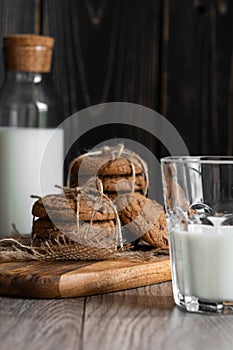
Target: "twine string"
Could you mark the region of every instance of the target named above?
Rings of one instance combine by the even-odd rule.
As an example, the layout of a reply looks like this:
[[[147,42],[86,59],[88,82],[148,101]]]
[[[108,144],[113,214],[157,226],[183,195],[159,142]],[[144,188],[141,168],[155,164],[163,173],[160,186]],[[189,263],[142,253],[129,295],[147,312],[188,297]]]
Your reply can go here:
[[[73,171],[73,168],[77,160],[81,160],[87,157],[98,156],[104,156],[110,159],[107,160],[115,160],[118,158],[123,157],[127,158],[130,164],[130,166],[132,170],[133,185],[132,186],[132,192],[134,192],[135,181],[136,177],[136,173],[134,164],[133,164],[135,161],[139,163],[143,172],[144,176],[145,176],[146,184],[145,188],[143,190],[143,194],[146,194],[148,190],[149,185],[149,181],[148,168],[146,162],[137,154],[132,151],[125,148],[123,144],[119,144],[113,147],[107,146],[105,146],[95,151],[92,151],[81,155],[76,158],[71,162],[68,170],[67,183],[67,187],[71,187],[71,179]]]
[[[69,188],[67,187],[55,186],[63,190],[65,194],[70,193],[74,196],[77,202],[76,208],[76,218],[78,233],[80,226],[80,217],[79,213],[81,196],[92,202],[92,209],[90,221],[90,224],[88,224],[84,234],[76,238],[88,237],[89,232],[93,226],[93,221],[98,205],[96,204],[100,204],[102,198],[106,201],[113,212],[115,216],[116,228],[114,229],[116,237],[116,243],[114,249],[117,250],[119,246],[121,249],[123,246],[123,240],[120,220],[118,212],[116,207],[109,197],[103,193],[103,185],[100,179],[96,177],[92,177],[86,182],[84,186],[73,188]],[[87,241],[86,244],[91,243]]]

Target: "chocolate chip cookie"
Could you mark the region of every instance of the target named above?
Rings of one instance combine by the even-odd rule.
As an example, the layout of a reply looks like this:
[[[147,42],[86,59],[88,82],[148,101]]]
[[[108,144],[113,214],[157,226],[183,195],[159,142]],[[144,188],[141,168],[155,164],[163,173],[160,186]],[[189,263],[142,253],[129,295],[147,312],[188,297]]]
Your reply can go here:
[[[113,193],[139,191],[145,194],[147,191],[148,184],[147,167],[146,163],[136,154],[126,149],[124,151],[119,157],[114,154],[115,149],[114,147],[109,149],[109,153],[106,155],[100,148],[99,154],[87,153],[75,159],[71,164],[68,184],[72,187],[81,186],[85,185],[85,184],[90,177],[98,177],[102,183],[104,193]],[[119,148],[119,144],[116,148]]]
[[[81,243],[85,238],[85,243],[88,243],[88,239],[96,239],[100,240],[109,239],[109,237],[115,233],[116,224],[115,224],[114,220],[110,220],[89,222],[80,222],[77,227],[77,223],[63,222],[56,226],[51,220],[47,219],[41,219],[41,218],[34,221],[32,230],[33,236],[33,241],[52,241],[57,240],[61,241],[65,240],[66,243],[68,239],[69,240]]]
[[[135,193],[131,195],[125,195],[119,196],[117,203],[119,210],[119,215],[121,222],[125,225],[134,233],[136,237],[140,238],[144,241],[157,248],[168,249],[168,238],[166,220],[165,213],[162,206],[154,200],[149,199],[139,193]]]
[[[32,215],[36,217],[43,218],[47,218],[49,216],[56,220],[61,221],[75,221],[77,216],[76,214],[77,208],[77,197],[69,195],[63,195],[58,194],[56,195],[48,195],[37,200],[34,204],[32,210]],[[115,219],[115,214],[107,199],[103,197],[98,197],[95,202],[87,199],[80,195],[78,201],[79,215],[79,219],[85,221],[91,221],[89,220],[97,221],[110,220]]]

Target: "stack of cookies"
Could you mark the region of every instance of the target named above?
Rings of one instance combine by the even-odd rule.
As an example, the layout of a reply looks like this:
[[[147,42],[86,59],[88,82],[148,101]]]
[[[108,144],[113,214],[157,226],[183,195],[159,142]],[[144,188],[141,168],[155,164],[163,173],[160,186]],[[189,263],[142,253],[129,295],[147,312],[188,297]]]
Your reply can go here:
[[[138,156],[131,152],[130,157],[124,155],[123,151],[120,156],[112,156],[111,151],[107,154],[103,152],[102,154],[90,154],[88,153],[77,158],[72,163],[69,176],[70,178],[69,184],[71,187],[82,186],[86,183],[86,181],[92,177],[97,176],[101,181],[103,188],[103,192],[110,198],[114,200],[118,195],[130,192],[138,192],[146,194],[148,185],[147,168],[146,163]]]
[[[32,231],[34,244],[39,244],[45,241],[49,241],[53,243],[72,242],[77,242],[84,245],[89,245],[93,244],[98,246],[99,243],[102,247],[105,243],[109,247],[119,245],[116,241],[116,214],[113,209],[110,201],[102,197],[98,197],[98,200],[93,201],[93,196],[89,198],[83,195],[77,196],[73,191],[65,195],[49,195],[39,199],[34,204],[32,210],[32,214],[34,217],[33,227]]]
[[[157,248],[168,249],[168,238],[165,213],[162,206],[155,201],[146,197],[148,182],[147,167],[144,161],[136,154],[126,149],[118,155],[115,154],[113,148],[109,148],[107,153],[102,149],[96,152],[88,153],[77,158],[71,163],[69,176],[71,180],[69,186],[84,186],[87,179],[93,176],[97,176],[101,182],[104,192],[113,202],[116,205],[123,229],[123,237],[129,241],[140,241]]]
[[[33,241],[35,245],[48,241],[56,244],[71,243],[76,242],[83,245],[98,247],[116,248],[131,242],[139,242],[160,249],[168,249],[168,239],[165,213],[162,206],[155,201],[146,197],[148,182],[148,172],[146,163],[136,154],[120,145],[114,148],[106,147],[90,153],[85,154],[77,158],[71,163],[68,176],[68,182],[64,194],[49,195],[39,199],[33,204],[32,213],[34,217],[33,228]]]

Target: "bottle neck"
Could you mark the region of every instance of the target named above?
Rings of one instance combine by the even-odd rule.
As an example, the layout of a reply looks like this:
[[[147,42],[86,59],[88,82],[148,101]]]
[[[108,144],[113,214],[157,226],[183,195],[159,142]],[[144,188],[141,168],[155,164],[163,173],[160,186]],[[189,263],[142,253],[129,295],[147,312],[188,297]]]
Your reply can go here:
[[[52,77],[50,73],[32,72],[10,71],[6,71],[5,80],[1,90],[0,99],[0,126],[35,127],[47,128],[54,127],[60,124],[61,112],[61,107],[60,102],[54,90],[52,81]]]
[[[6,75],[5,80],[7,82],[24,83],[28,83],[37,84],[42,83],[43,80],[47,80],[50,76],[50,73],[29,72],[13,71],[6,71]]]

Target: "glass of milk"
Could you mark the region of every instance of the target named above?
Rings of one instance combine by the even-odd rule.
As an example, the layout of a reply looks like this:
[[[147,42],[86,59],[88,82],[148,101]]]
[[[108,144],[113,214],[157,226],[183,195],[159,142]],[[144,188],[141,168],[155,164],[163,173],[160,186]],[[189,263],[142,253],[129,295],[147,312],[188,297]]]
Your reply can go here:
[[[168,157],[161,159],[164,196],[169,236],[173,290],[175,303],[180,307],[190,312],[207,312],[223,314],[233,312],[233,191],[233,157],[204,157]]]

